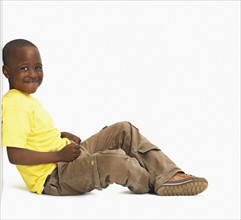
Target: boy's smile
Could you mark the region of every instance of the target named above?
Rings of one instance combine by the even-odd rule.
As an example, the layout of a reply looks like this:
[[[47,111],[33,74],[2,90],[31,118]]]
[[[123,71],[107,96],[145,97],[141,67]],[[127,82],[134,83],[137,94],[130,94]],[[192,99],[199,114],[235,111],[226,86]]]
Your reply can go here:
[[[10,61],[8,65],[9,66],[3,66],[3,71],[4,75],[8,78],[10,87],[10,89],[16,89],[22,92],[29,94],[36,92],[37,88],[41,85],[43,78],[43,74],[41,58],[38,49],[34,47],[30,46],[26,46],[18,48],[17,48],[13,57]]]

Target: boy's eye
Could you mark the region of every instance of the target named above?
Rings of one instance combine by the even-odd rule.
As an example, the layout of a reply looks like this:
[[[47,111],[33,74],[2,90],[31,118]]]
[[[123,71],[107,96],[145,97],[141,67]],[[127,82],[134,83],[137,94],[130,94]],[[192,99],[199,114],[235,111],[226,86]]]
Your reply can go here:
[[[38,70],[42,70],[42,66],[36,66],[36,68],[34,69]]]
[[[21,70],[24,71],[28,71],[28,67],[21,67]]]

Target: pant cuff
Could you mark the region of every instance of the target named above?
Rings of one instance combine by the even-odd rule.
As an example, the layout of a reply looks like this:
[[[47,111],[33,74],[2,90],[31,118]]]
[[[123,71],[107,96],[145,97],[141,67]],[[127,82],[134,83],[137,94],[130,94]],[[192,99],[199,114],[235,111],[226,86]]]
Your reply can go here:
[[[179,172],[183,172],[180,168],[176,168],[172,170],[167,173],[168,174],[163,175],[163,174],[156,177],[154,185],[154,191],[156,192],[157,189],[166,182],[177,173]]]

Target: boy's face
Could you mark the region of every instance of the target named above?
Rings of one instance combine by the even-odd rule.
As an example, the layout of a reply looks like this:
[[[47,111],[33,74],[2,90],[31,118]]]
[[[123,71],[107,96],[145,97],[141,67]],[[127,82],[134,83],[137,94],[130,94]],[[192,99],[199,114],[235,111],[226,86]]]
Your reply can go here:
[[[29,94],[36,92],[37,88],[41,85],[43,78],[43,74],[41,58],[38,49],[34,47],[28,46],[24,47],[21,47],[16,49],[15,54],[9,59],[8,66],[3,65],[3,74],[4,74],[7,79],[8,77],[10,89],[16,89],[22,92]]]

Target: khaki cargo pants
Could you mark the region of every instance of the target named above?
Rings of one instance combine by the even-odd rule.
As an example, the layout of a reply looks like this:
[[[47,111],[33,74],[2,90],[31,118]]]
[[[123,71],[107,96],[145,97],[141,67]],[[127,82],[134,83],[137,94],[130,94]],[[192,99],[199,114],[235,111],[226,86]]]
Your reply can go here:
[[[175,174],[181,170],[158,148],[147,140],[144,136],[142,136],[138,129],[128,122],[119,122],[109,126],[107,126],[97,133],[81,143],[81,154],[77,159],[69,163],[63,162],[57,163],[57,168],[54,170],[46,181],[43,193],[51,195],[76,195],[85,193],[96,189],[101,190],[113,183],[128,187],[133,193],[143,193],[154,192],[158,187],[169,179]]]

